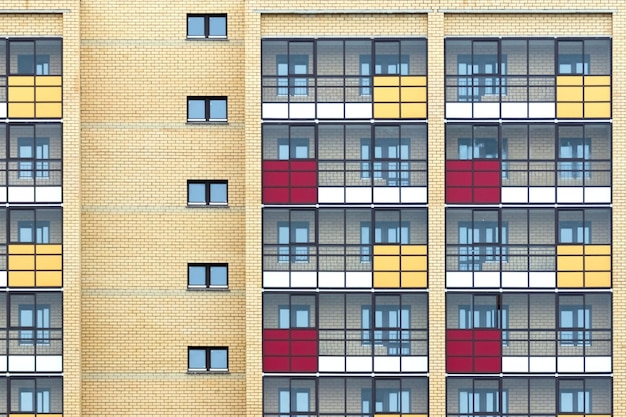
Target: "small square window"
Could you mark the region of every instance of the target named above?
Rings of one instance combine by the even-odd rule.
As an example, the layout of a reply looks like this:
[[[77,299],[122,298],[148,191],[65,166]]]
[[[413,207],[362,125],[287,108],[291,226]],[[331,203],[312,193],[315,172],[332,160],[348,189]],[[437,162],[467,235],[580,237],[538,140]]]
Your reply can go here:
[[[188,205],[197,206],[220,205],[226,205],[228,201],[227,181],[197,181],[188,181]]]
[[[188,115],[187,120],[191,122],[222,121],[227,121],[227,97],[188,97]]]
[[[198,39],[207,38],[226,38],[227,34],[227,14],[208,14],[206,15],[187,15],[187,38],[200,38]]]
[[[201,372],[216,371],[228,371],[228,348],[224,347],[188,347],[188,370],[191,371]]]
[[[188,286],[191,288],[226,288],[228,285],[228,264],[188,264]]]

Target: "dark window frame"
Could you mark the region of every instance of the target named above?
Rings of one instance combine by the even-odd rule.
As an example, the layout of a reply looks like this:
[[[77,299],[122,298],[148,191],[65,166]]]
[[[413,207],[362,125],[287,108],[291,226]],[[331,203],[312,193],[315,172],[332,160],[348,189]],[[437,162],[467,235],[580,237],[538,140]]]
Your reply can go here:
[[[187,14],[187,18],[186,27],[187,30],[186,35],[187,39],[208,39],[212,40],[227,39],[228,37],[228,21],[226,13],[218,13],[216,14]],[[203,18],[204,22],[204,28],[203,35],[189,35],[189,18]],[[210,32],[211,28],[210,21],[211,18],[224,18],[224,35],[211,35]]]
[[[229,371],[229,348],[226,346],[188,346],[188,373],[223,373]],[[226,368],[211,368],[211,351],[217,351],[226,351]],[[205,356],[205,360],[206,368],[192,368],[190,361],[190,354],[192,350],[204,351]]]
[[[227,96],[187,96],[187,123],[195,123],[199,122],[201,123],[228,122],[228,100]],[[190,101],[204,101],[204,118],[191,118],[189,113],[190,109]],[[224,118],[212,117],[211,110],[211,101],[224,101],[225,105],[225,113]]]
[[[228,263],[188,263],[188,276],[187,285],[189,289],[227,289],[229,285],[228,274],[229,274],[228,267]],[[224,267],[226,271],[226,285],[218,284],[214,284],[211,282],[212,278],[212,274],[211,267]],[[204,267],[204,284],[191,284],[190,281],[191,276],[190,269],[192,267]]]
[[[203,207],[224,206],[228,206],[228,180],[187,180],[187,207]],[[199,184],[204,185],[205,198],[203,202],[202,201],[194,202],[190,201],[190,184]],[[211,185],[226,185],[226,195],[225,201],[211,201]]]

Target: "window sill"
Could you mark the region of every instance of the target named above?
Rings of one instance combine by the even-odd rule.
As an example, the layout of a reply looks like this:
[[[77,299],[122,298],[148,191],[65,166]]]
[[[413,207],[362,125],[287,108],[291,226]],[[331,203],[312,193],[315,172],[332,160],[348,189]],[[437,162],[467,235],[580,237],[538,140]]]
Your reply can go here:
[[[198,374],[230,374],[229,370],[227,369],[222,370],[220,369],[200,370],[199,368],[198,370],[188,369],[187,374],[193,375]]]
[[[197,291],[201,292],[204,291],[229,292],[230,290],[231,289],[227,286],[208,286],[210,287],[202,286],[188,286],[186,290],[194,292]]]
[[[229,40],[227,36],[188,36],[187,35],[186,40],[195,41],[227,41]]]
[[[202,203],[187,203],[187,208],[229,208],[229,204],[227,203],[212,203],[208,204]]]
[[[189,125],[228,125],[229,123],[227,119],[218,119],[214,120],[210,119],[211,120],[187,120],[186,124]]]

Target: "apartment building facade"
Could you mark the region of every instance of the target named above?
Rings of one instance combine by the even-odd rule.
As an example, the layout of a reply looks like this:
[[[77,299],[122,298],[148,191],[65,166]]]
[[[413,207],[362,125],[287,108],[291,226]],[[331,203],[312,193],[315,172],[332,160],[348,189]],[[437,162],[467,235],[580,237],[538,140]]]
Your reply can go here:
[[[624,415],[622,304],[625,272],[620,262],[626,250],[620,224],[626,215],[623,133],[626,61],[624,7],[619,1],[492,2],[488,1],[248,1],[148,3],[9,0],[0,12],[0,134],[4,147],[0,155],[0,223],[5,236],[0,244],[0,334],[6,340],[0,353],[0,416],[182,415],[293,416],[603,416]]]

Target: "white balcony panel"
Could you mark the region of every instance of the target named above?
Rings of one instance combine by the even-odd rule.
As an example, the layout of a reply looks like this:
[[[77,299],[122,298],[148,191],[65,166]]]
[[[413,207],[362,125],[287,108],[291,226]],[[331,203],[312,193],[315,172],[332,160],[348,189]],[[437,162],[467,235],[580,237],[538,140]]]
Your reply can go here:
[[[584,203],[611,203],[611,187],[585,187],[584,192]]]
[[[556,272],[529,272],[529,287],[534,288],[554,288],[556,285]]]
[[[427,203],[427,187],[402,187],[400,190],[400,199],[402,203]]]
[[[317,103],[317,119],[344,119],[344,103]]]
[[[318,190],[318,203],[345,203],[345,191],[344,187],[319,187]]]
[[[315,103],[289,103],[289,119],[315,119]]]
[[[401,364],[402,372],[428,372],[428,356],[410,356],[406,357],[401,357]]]
[[[372,272],[346,272],[346,288],[372,288]]]
[[[460,272],[446,272],[446,287],[473,287],[473,272],[458,271]]]
[[[374,372],[400,372],[400,356],[374,356]]]
[[[0,372],[7,372],[7,356],[5,355],[0,355]]]
[[[372,192],[370,187],[346,187],[346,203],[372,203]]]
[[[7,116],[7,103],[0,103],[0,118],[6,118]]]
[[[609,356],[599,356],[595,357],[585,357],[585,368],[586,372],[605,372],[607,373],[612,372],[611,357]]]
[[[289,110],[288,103],[262,103],[262,119],[289,119]]]
[[[446,103],[446,118],[451,119],[472,119],[472,103]]]
[[[500,272],[495,272],[491,271],[487,272],[481,271],[479,272],[474,272],[474,287],[490,287],[488,288],[496,287],[500,287]],[[494,263],[494,267],[498,267],[497,263]]]
[[[555,203],[555,187],[529,187],[529,203]]]
[[[317,287],[317,272],[313,271],[291,271],[291,288],[313,288]]]
[[[7,271],[0,271],[0,287],[6,287],[7,285]]]
[[[528,187],[501,187],[501,199],[502,203],[528,203]]]
[[[348,356],[346,359],[346,372],[372,372],[372,357],[352,357]]]
[[[35,194],[35,202],[49,202],[53,203],[62,202],[62,187],[58,186],[59,187],[55,186],[51,187],[36,187]]]
[[[345,103],[345,119],[372,119],[372,103]]]
[[[345,372],[345,360],[344,356],[320,356],[318,362],[318,366],[319,372]]]
[[[557,203],[583,203],[583,187],[557,187]]]
[[[0,186],[0,203],[6,203],[7,201],[7,188],[6,186],[2,186],[1,188]]]
[[[528,357],[524,356],[517,357],[515,356],[504,356],[502,359],[502,372],[507,373],[525,373],[529,371],[529,364]]]
[[[529,118],[555,118],[555,103],[553,102],[544,103],[536,102],[530,102],[529,107],[528,114]]]
[[[502,288],[527,288],[529,285],[529,274],[526,272],[502,272]]]
[[[345,287],[345,272],[338,272],[334,271],[332,272],[319,272],[318,276],[319,284],[319,288],[341,288]]]
[[[528,103],[525,102],[521,103],[517,103],[503,102],[501,105],[502,118],[509,119],[515,119],[528,118]]]
[[[374,187],[374,203],[400,203],[400,187]]]
[[[8,366],[8,372],[35,372],[35,355],[9,355]]]
[[[530,357],[529,360],[529,372],[552,373],[556,372],[556,357]]]
[[[474,103],[474,118],[489,119],[495,119],[500,118],[500,103],[497,102],[493,103],[485,103],[479,102],[481,103]]]
[[[34,202],[34,187],[8,187],[8,202],[15,202],[13,203],[22,202]]]
[[[61,355],[55,355],[51,356],[36,356],[36,368],[37,372],[62,372],[63,368],[63,361]]]
[[[580,356],[581,357],[566,357],[560,356],[557,361],[558,365],[557,372],[562,373],[581,373],[585,371],[584,366],[584,357]]]
[[[269,288],[279,287],[284,288],[289,288],[289,272],[277,271],[268,271],[263,273],[263,286]]]

